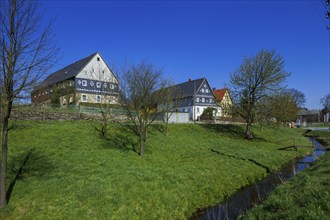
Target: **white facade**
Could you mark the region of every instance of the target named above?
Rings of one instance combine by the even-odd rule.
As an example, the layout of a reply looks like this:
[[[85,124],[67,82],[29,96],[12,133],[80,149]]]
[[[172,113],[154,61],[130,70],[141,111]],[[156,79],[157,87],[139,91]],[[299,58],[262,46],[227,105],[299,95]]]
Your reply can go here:
[[[177,110],[180,112],[188,112],[191,119],[196,120],[203,114],[204,110],[210,106],[198,106],[194,105],[196,106],[181,107],[176,109]],[[221,109],[222,108],[218,107],[211,106],[213,108],[217,109],[216,110],[216,117],[220,117],[221,115]]]
[[[118,82],[116,78],[112,72],[99,53],[97,53],[90,61],[81,71],[76,77],[76,78],[80,78],[94,80],[109,82],[115,83],[118,84]]]

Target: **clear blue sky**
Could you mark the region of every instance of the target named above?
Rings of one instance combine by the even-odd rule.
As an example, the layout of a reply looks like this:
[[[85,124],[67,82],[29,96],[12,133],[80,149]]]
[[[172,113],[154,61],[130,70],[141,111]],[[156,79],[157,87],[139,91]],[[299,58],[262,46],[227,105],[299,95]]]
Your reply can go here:
[[[170,1],[97,1],[87,0],[83,1],[45,0],[43,7],[44,18],[58,17],[53,28],[58,45],[61,49],[62,58],[54,70],[59,69],[96,51],[100,52],[109,65],[119,66],[125,61],[137,63],[144,59],[158,67],[163,67],[165,76],[171,79],[176,83],[180,83],[192,78],[207,77],[212,87],[222,88],[229,80],[229,75],[242,63],[243,57],[255,55],[261,48],[274,49],[283,56],[286,62],[286,70],[292,74],[287,81],[288,87],[298,89],[304,93],[307,99],[306,108],[321,108],[320,99],[330,92],[329,65],[329,32],[326,28],[328,22],[325,18],[325,7],[320,0],[305,0],[296,1],[292,0],[256,1],[251,0],[241,1]]]

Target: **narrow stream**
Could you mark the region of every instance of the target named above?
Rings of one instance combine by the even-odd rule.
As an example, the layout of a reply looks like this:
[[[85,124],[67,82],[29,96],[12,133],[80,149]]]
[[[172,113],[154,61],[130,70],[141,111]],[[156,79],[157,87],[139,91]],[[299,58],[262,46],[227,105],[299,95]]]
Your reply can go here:
[[[310,141],[313,143],[314,149],[312,154],[304,157],[295,159],[291,161],[287,164],[279,171],[266,177],[258,182],[248,186],[244,187],[227,199],[220,204],[200,210],[195,213],[189,218],[193,220],[198,219],[206,220],[221,219],[237,219],[237,217],[265,199],[269,193],[273,191],[278,185],[291,178],[297,173],[300,172],[310,166],[317,158],[325,153],[325,150],[321,144],[311,138]]]

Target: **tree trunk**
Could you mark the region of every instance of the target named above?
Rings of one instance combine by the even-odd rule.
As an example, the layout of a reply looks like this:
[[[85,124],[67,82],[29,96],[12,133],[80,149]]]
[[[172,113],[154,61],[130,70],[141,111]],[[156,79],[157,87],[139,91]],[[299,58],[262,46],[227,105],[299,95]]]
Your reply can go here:
[[[4,208],[6,205],[6,179],[7,161],[8,141],[8,129],[9,119],[9,115],[7,112],[7,114],[4,118],[3,122],[2,135],[2,155],[1,166],[0,185],[0,208]]]
[[[254,136],[253,136],[251,128],[252,128],[252,123],[250,119],[248,120],[247,121],[246,130],[245,132],[246,138],[250,140],[250,139],[254,139]]]
[[[143,156],[144,152],[144,140],[142,132],[140,135],[140,150],[139,155],[142,156]]]
[[[167,137],[169,133],[168,122],[169,121],[167,117],[166,119],[165,128],[165,133],[166,137]]]

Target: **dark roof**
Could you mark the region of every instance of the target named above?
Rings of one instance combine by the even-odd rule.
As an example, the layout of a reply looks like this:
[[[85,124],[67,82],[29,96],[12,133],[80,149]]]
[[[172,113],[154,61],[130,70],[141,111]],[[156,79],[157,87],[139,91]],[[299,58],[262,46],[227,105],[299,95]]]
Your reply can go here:
[[[89,62],[98,52],[96,52],[86,57],[67,66],[63,68],[48,76],[39,86],[39,88],[41,87],[45,87],[56,83],[65,80],[72,78],[79,74],[81,71]]]
[[[299,115],[319,115],[320,113],[320,111],[315,109],[310,110],[306,109],[303,109],[299,111],[298,114]]]
[[[200,87],[203,82],[204,82],[205,78],[201,78],[199,79],[193,80],[189,79],[189,80],[183,83],[178,84],[173,86],[175,90],[177,90],[181,92],[183,97],[188,97],[193,96]]]

